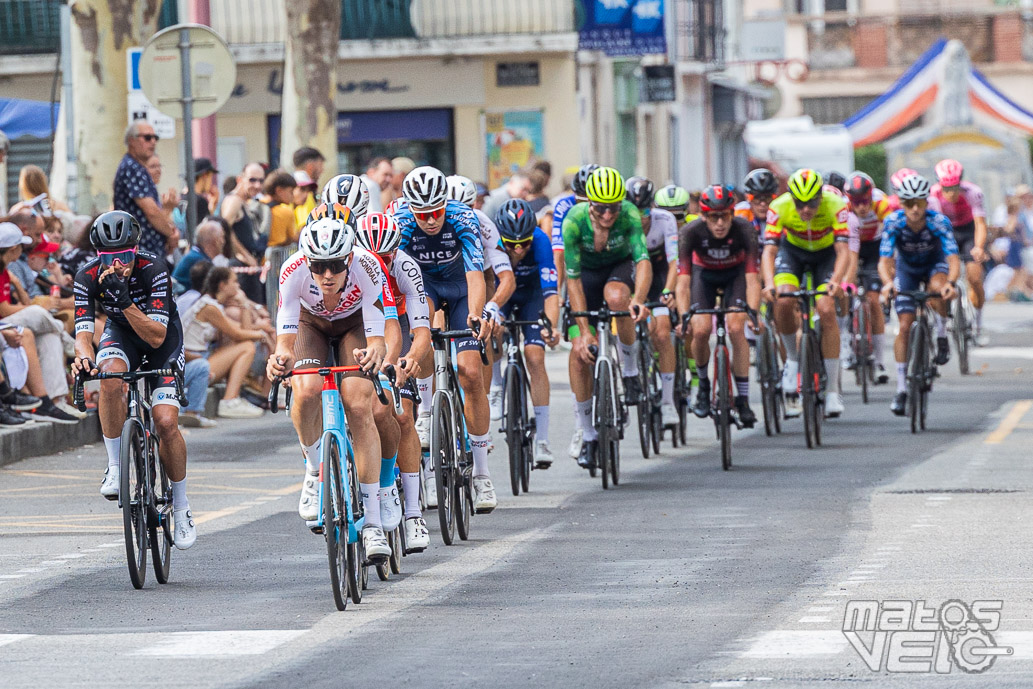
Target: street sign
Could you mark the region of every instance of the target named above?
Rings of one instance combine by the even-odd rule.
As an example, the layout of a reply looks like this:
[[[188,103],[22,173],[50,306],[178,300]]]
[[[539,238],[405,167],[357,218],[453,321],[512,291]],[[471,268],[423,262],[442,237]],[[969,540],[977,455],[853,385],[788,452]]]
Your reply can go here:
[[[204,118],[216,112],[229,99],[236,82],[236,66],[233,56],[223,39],[208,26],[189,24],[180,24],[166,29],[156,34],[147,42],[140,60],[139,76],[142,89],[149,99],[160,111],[173,118],[183,119],[183,70],[181,36],[188,35],[192,113],[193,118]]]
[[[127,88],[128,124],[142,120],[148,122],[154,129],[156,134],[163,139],[172,139],[175,135],[175,120],[171,117],[160,112],[148,99],[140,87],[139,72],[140,59],[143,49],[138,47],[128,49],[126,54],[127,64]]]
[[[645,100],[649,102],[667,102],[676,100],[675,70],[673,65],[649,65],[643,67],[643,82],[645,94]]]
[[[785,46],[786,24],[784,19],[776,18],[743,21],[741,29],[741,37],[739,42],[742,60],[750,62],[780,60],[785,59]]]

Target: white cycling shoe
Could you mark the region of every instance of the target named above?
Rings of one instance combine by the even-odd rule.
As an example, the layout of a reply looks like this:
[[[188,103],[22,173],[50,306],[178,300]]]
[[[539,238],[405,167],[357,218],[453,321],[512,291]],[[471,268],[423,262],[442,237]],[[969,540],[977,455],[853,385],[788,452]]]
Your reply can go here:
[[[489,392],[490,418],[494,421],[500,420],[503,415],[503,388],[492,386]]]
[[[474,511],[478,514],[487,514],[492,512],[497,506],[497,498],[490,478],[484,477],[473,477],[472,481],[474,492]]]
[[[435,474],[433,470],[425,468],[423,474],[424,504],[429,508],[437,508],[437,501]]]
[[[196,540],[196,530],[191,510],[187,509],[181,510],[174,510],[173,515],[174,527],[173,542],[176,548],[180,550],[185,550],[193,546]]]
[[[429,449],[430,445],[431,421],[431,414],[421,412],[418,417],[415,423],[415,428],[421,444],[422,449]]]
[[[382,527],[375,525],[368,525],[363,527],[362,532],[363,544],[367,559],[374,563],[378,563],[386,561],[391,556],[391,549],[388,543],[386,536]]]
[[[400,524],[402,517],[402,509],[397,488],[395,485],[385,488],[381,488],[379,492],[380,504],[381,522],[386,533],[392,531]]]
[[[785,418],[798,418],[802,413],[802,406],[799,394],[795,393],[785,394]]]
[[[112,501],[117,499],[120,491],[120,467],[117,465],[110,465],[106,470],[102,484],[100,488],[100,494],[107,499]]]
[[[536,468],[543,469],[549,468],[554,463],[554,457],[547,441],[540,440],[535,443],[534,459]]]
[[[569,456],[574,459],[578,459],[581,453],[583,438],[583,432],[579,427],[572,436],[568,449]]]
[[[429,531],[426,522],[423,517],[411,517],[405,519],[405,544],[407,553],[422,552],[428,547],[430,542]]]
[[[667,403],[661,405],[661,421],[663,426],[674,426],[679,424],[679,418],[677,410],[674,404]]]
[[[830,392],[826,395],[825,404],[825,412],[827,417],[835,418],[841,415],[845,410],[842,394],[835,392]]]
[[[306,472],[300,498],[298,511],[301,518],[307,521],[313,521],[318,519],[320,507],[319,500],[318,479],[318,475],[310,474]]]

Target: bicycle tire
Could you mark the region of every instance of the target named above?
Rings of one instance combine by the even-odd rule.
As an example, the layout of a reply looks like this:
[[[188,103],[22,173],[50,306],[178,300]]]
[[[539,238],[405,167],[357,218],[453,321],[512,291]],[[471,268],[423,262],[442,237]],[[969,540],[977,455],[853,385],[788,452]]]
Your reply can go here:
[[[908,400],[908,414],[912,433],[917,433],[920,427],[921,399],[922,391],[925,384],[926,368],[925,336],[921,320],[917,318],[911,327],[908,338],[907,376]]]
[[[679,421],[677,431],[677,445],[687,445],[687,427],[689,411],[689,404],[688,400],[691,394],[691,385],[690,374],[684,352],[678,356],[679,371],[676,376],[676,402]],[[678,342],[679,349],[683,349],[684,343]]]
[[[723,346],[718,348],[716,356],[716,379],[715,383],[717,388],[717,414],[715,420],[718,426],[718,434],[720,438],[722,470],[726,471],[730,470],[732,465],[731,448],[731,410],[730,375],[727,349]]]
[[[362,516],[362,503],[354,457],[347,445],[345,451],[343,470],[347,478],[348,488],[348,500],[350,504],[352,518],[348,530],[347,559],[348,557],[347,582],[349,595],[352,601],[357,604],[361,603],[362,597],[362,592],[366,587],[364,583],[367,572],[364,565],[365,557],[365,551],[361,532],[357,527]],[[356,535],[355,542],[351,541],[352,526],[355,527]],[[348,506],[345,505],[345,520],[347,523],[347,514]],[[344,494],[342,485],[342,496]]]
[[[444,391],[435,391],[432,408],[431,445],[430,456],[435,468],[435,485],[438,502],[437,508],[442,539],[445,545],[452,545],[455,537],[455,519],[454,484],[456,480],[454,474],[456,446],[452,436],[452,417],[450,400]]]
[[[640,447],[643,458],[648,459],[651,453],[651,435],[652,431],[651,424],[651,402],[646,399],[646,390],[640,379],[640,384],[642,387],[642,396],[636,407],[636,418],[640,443]]]
[[[148,538],[150,545],[152,566],[158,584],[168,584],[171,562],[173,506],[171,500],[170,482],[160,459],[160,445],[156,436],[152,436],[152,453],[148,461],[151,473],[150,484],[153,488],[154,500],[154,519],[148,519]]]
[[[969,300],[967,285],[962,287],[963,281],[959,281],[960,292],[956,299],[954,311],[954,336],[960,373],[967,376],[970,372],[969,361],[969,329],[972,325],[968,321],[965,305]]]
[[[861,389],[863,404],[869,404],[869,383],[871,379],[871,334],[870,330],[871,326],[868,310],[869,306],[865,300],[857,310],[858,332],[855,338],[856,345],[855,349],[856,373],[857,381]]]
[[[124,536],[129,574],[134,588],[141,589],[145,583],[148,545],[147,522],[147,491],[145,471],[143,461],[145,437],[143,429],[138,420],[132,417],[126,421],[122,429],[120,457],[120,484],[119,501],[122,507]]]
[[[776,409],[775,392],[772,383],[770,370],[771,366],[771,344],[766,332],[758,341],[757,362],[758,378],[761,386],[762,408],[764,420],[765,434],[770,437],[775,434],[775,417]]]
[[[820,447],[822,443],[822,436],[825,413],[824,401],[827,390],[827,380],[821,348],[820,323],[811,333],[811,369],[816,372],[812,377],[814,382],[814,425],[813,429],[815,446]]]
[[[321,450],[323,533],[326,543],[332,595],[337,610],[342,611],[346,609],[348,598],[348,534],[347,515],[343,485],[340,478],[343,474],[341,470],[341,453],[337,437],[331,430],[323,433],[320,446]]]
[[[520,393],[523,383],[520,376],[520,371],[516,365],[508,365],[505,370],[503,388],[505,435],[508,449],[509,473],[512,494],[518,497],[521,491],[524,456],[526,449],[524,445],[523,411],[521,407],[521,397]]]
[[[595,387],[596,394],[594,420],[597,431],[597,461],[603,489],[608,491],[611,475],[610,468],[612,444],[609,437],[612,432],[611,424],[616,421],[612,419],[613,399],[614,392],[612,388],[613,381],[609,361],[603,361],[598,365]]]
[[[468,540],[470,532],[470,523],[473,512],[472,483],[472,454],[466,448],[468,441],[455,446],[457,462],[453,472],[456,478],[454,483],[456,523],[456,533],[462,541]],[[469,439],[464,419],[457,408],[453,406],[453,428],[461,430],[460,439]]]

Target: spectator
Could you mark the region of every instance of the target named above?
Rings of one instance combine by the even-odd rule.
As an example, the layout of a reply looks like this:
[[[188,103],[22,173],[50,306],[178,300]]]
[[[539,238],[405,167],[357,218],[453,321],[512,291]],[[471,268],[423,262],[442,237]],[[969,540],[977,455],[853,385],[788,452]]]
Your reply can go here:
[[[194,160],[195,176],[194,190],[196,199],[194,227],[198,228],[206,217],[215,214],[218,208],[219,194],[216,178],[217,172],[209,158],[197,158]],[[187,196],[187,191],[184,187],[179,202],[173,213],[172,217],[177,227],[182,231],[186,230]]]
[[[544,193],[550,178],[546,173],[539,169],[531,169],[528,174],[528,178],[530,182],[530,191],[526,199],[538,218],[540,219],[542,211],[549,205],[549,197]]]
[[[700,215],[700,207],[701,191],[697,190],[689,192],[689,201],[687,209],[687,215]]]
[[[236,299],[240,291],[236,276],[227,268],[212,268],[209,272],[200,298],[182,315],[185,354],[188,361],[201,357],[207,358],[210,366],[210,381],[217,382],[226,381],[225,393],[218,406],[218,416],[226,418],[254,418],[262,415],[262,410],[243,399],[240,395],[242,386],[255,356],[254,342],[263,340],[267,335],[259,329],[245,330],[234,323],[225,316],[225,305]],[[221,333],[231,342],[221,346],[213,346]]]
[[[366,172],[359,177],[366,185],[370,194],[368,209],[368,213],[382,213],[382,192],[390,186],[394,173],[393,165],[389,159],[383,156],[378,156],[373,158],[368,162]]]
[[[88,228],[92,225],[93,217],[74,240],[70,249],[60,256],[59,262],[65,275],[74,276],[82,266],[97,255],[90,239]]]
[[[200,261],[212,261],[223,253],[225,242],[225,234],[221,225],[216,221],[209,219],[202,222],[197,228],[195,235],[195,243],[177,264],[172,274],[177,293],[181,293],[190,288],[191,284],[190,276],[192,267]]]
[[[31,202],[42,197],[46,199],[49,211],[56,211],[69,212],[69,208],[65,203],[53,198],[50,192],[47,176],[41,167],[29,164],[23,167],[19,174],[19,195],[22,202]]]
[[[191,268],[189,276],[190,283],[189,289],[182,294],[176,297],[177,310],[181,313],[189,309],[192,304],[200,298],[207,276],[214,265],[205,259],[194,264]]]
[[[239,175],[237,176],[226,176],[222,185],[222,196],[224,198],[232,194],[236,186]]]
[[[296,219],[293,201],[297,183],[294,176],[283,170],[276,170],[269,173],[264,182],[262,202],[270,211],[270,225],[267,244],[268,248],[281,247],[288,247],[296,243],[300,234]]]
[[[316,206],[316,196],[320,193],[316,183],[304,170],[297,170],[292,174],[297,186],[293,192],[293,201],[296,227],[301,229],[306,223],[307,217]]]
[[[22,425],[28,421],[22,415],[18,413],[18,410],[8,406],[0,398],[0,426],[9,426]],[[0,390],[11,389],[4,375],[3,370],[0,368]],[[3,349],[3,338],[0,336],[0,349]]]
[[[233,192],[222,201],[221,215],[232,228],[232,255],[248,267],[257,267],[265,253],[265,240],[257,234],[255,219],[247,212],[246,203],[260,193],[264,177],[264,168],[258,163],[249,163],[244,169]],[[257,275],[249,275],[244,280],[242,286],[250,299],[257,301],[264,301],[263,289]]]
[[[54,283],[63,284],[62,272],[58,263],[49,261],[49,254],[57,250],[57,246],[51,246],[43,232],[43,217],[26,211],[20,211],[4,219],[17,226],[29,240],[28,245],[17,260],[8,265],[9,272],[18,279],[28,298],[28,303],[37,304],[50,311],[59,310],[70,310],[74,307],[72,297],[50,297],[50,285]],[[35,268],[30,263],[31,254],[36,254]],[[41,280],[39,274],[44,267],[48,270]],[[52,272],[58,278],[52,282],[49,278]],[[41,253],[47,255],[41,260],[39,256]]]
[[[310,147],[302,147],[295,152],[292,159],[295,171],[304,171],[314,184],[318,185],[323,173],[325,165],[325,158],[317,149]]]
[[[386,185],[381,194],[381,202],[382,208],[386,208],[392,201],[402,196],[402,183],[406,175],[416,167],[415,162],[410,158],[402,156],[391,159],[392,172],[390,184]]]
[[[543,190],[548,187],[551,180],[552,172],[552,167],[550,162],[546,160],[537,159],[527,167],[529,173],[536,171],[541,172],[545,178],[545,183],[543,186]]]
[[[172,252],[178,245],[179,233],[169,216],[177,201],[169,197],[159,198],[158,190],[144,164],[153,156],[158,137],[150,124],[137,120],[126,129],[125,139],[127,150],[118,167],[114,181],[114,209],[128,212],[137,219],[141,227],[140,248],[162,256]]]
[[[212,260],[213,265],[223,267],[247,265],[237,257],[234,248],[234,236],[232,230],[226,220],[220,216],[215,216],[207,219],[217,222],[223,230],[224,234],[224,245],[222,255],[214,257]]]
[[[498,188],[490,192],[484,203],[482,210],[488,217],[493,218],[503,203],[514,198],[525,199],[531,190],[531,182],[526,172],[519,171],[512,174],[508,181]]]
[[[10,148],[10,142],[8,138],[2,130],[0,130],[0,165],[4,164]],[[0,215],[5,215],[8,211],[4,206],[3,201],[6,197],[6,194],[0,194]],[[1,170],[5,168],[0,168]]]
[[[485,202],[489,193],[486,185],[480,182],[475,182],[476,194],[475,200],[473,206],[474,209],[478,210],[482,210]]]
[[[77,414],[72,420],[52,418],[36,412],[42,405],[42,398],[45,394],[42,370],[32,332],[20,326],[12,326],[0,322],[0,349],[6,377],[0,383],[0,407],[5,407],[12,411],[28,411],[30,417],[62,423],[74,423],[74,418],[84,417],[84,414]],[[27,394],[22,390],[28,390],[36,394]]]
[[[145,167],[156,187],[160,184],[160,182],[163,170],[163,166],[158,155],[154,154],[146,162]]]

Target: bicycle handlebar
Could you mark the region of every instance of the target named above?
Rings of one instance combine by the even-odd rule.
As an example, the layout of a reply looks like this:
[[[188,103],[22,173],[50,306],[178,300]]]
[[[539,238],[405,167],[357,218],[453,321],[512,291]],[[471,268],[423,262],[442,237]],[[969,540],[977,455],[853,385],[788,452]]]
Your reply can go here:
[[[172,368],[156,369],[144,371],[104,372],[99,372],[95,375],[91,375],[85,370],[81,371],[75,376],[73,396],[74,404],[79,411],[84,412],[86,408],[84,394],[84,383],[88,380],[118,379],[130,384],[145,379],[163,377],[169,377],[173,378],[178,400],[184,398],[181,376],[181,372],[178,366]],[[92,366],[97,366],[93,361],[87,361]]]
[[[324,377],[337,373],[360,372],[373,382],[375,392],[380,402],[385,405],[389,404],[378,375],[362,370],[361,366],[355,365],[347,366],[333,366],[304,369],[296,369],[279,376],[274,377],[271,385],[268,401],[271,413],[275,414],[279,410],[278,399],[279,387],[283,380],[299,375],[319,375]],[[290,388],[287,393],[290,395]]]
[[[392,396],[394,410],[397,415],[402,415],[401,399],[397,384],[397,373],[393,364],[387,364],[382,367],[382,372],[387,378],[390,384],[390,388]]]
[[[538,315],[538,319],[533,321],[527,320],[524,321],[508,319],[503,322],[503,327],[508,329],[526,326],[539,326],[542,330],[543,335],[553,332],[553,326],[545,311],[541,310]]]
[[[484,343],[478,337],[478,333],[469,328],[457,330],[438,330],[431,328],[432,339],[443,341],[450,341],[456,339],[463,339],[472,338],[477,341],[480,355],[483,365],[487,366],[490,365],[488,360]]]
[[[751,321],[752,326],[756,329],[759,327],[757,311],[747,306],[741,307],[726,307],[706,309],[690,309],[689,312],[683,315],[682,320],[683,324],[688,322],[693,315],[713,315],[735,313],[745,313]]]

